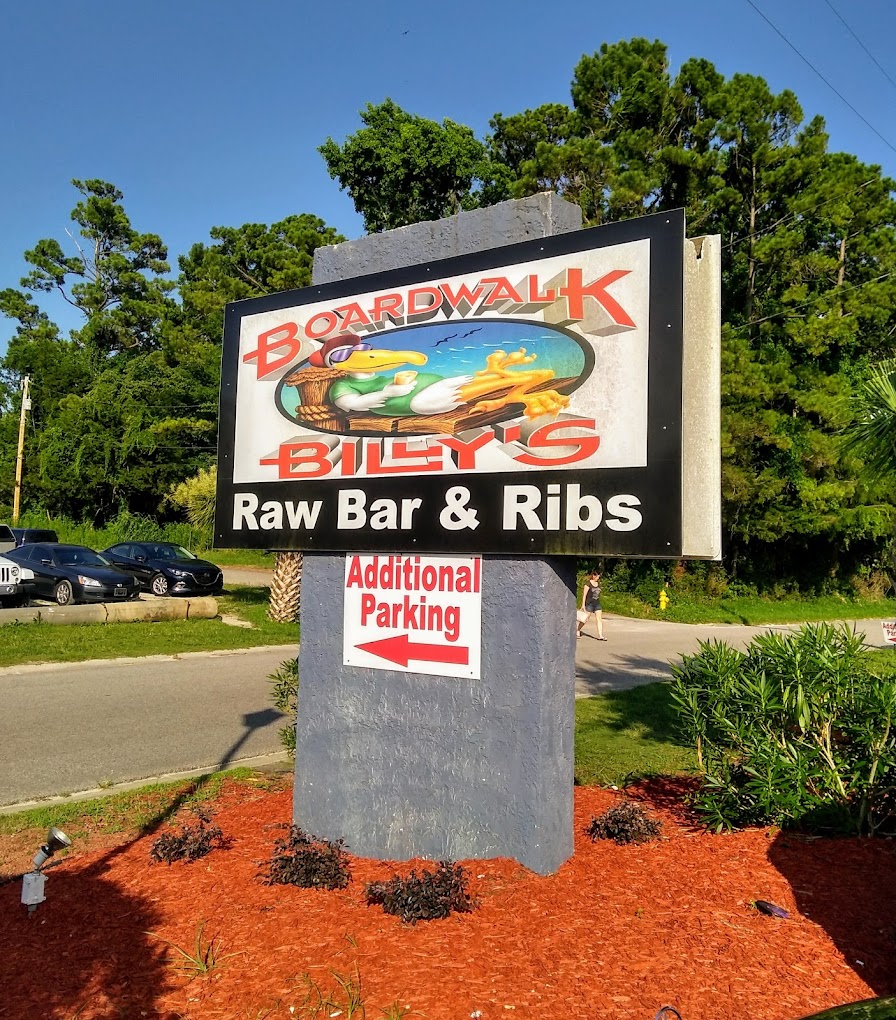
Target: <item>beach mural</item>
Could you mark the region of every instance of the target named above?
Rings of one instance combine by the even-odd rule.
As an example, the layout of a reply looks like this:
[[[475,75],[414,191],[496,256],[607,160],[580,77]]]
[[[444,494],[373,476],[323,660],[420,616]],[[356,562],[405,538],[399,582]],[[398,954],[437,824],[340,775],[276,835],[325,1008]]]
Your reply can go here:
[[[449,434],[522,416],[532,419],[558,415],[570,405],[570,395],[591,373],[594,363],[593,349],[566,330],[526,320],[469,320],[429,323],[387,330],[371,335],[344,334],[328,338],[306,361],[286,372],[278,385],[275,398],[279,412],[292,422],[324,432],[364,435],[401,434]]]

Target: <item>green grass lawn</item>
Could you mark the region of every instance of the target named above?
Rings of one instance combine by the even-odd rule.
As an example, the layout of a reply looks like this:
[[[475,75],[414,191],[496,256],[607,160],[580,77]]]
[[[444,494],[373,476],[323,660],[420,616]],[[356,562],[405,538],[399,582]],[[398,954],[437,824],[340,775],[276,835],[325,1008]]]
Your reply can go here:
[[[219,598],[219,612],[243,619],[253,625],[252,629],[228,625],[217,619],[205,619],[140,623],[66,625],[32,624],[7,625],[0,629],[0,667],[38,662],[70,662],[90,659],[246,648],[268,645],[298,643],[299,629],[298,624],[275,624],[266,618],[269,591],[266,587],[234,586],[231,594]]]
[[[756,625],[813,622],[827,620],[896,618],[896,600],[868,600],[831,596],[811,598],[772,600],[753,596],[728,596],[716,599],[697,600],[692,596],[678,598],[673,591],[669,591],[671,601],[666,610],[661,612],[657,605],[651,605],[630,594],[604,591],[603,610],[625,616],[685,623],[714,623]]]
[[[129,791],[114,793],[92,800],[48,805],[0,816],[0,835],[9,835],[29,829],[45,830],[54,825],[63,829],[73,840],[92,829],[111,833],[138,830],[151,826],[174,807],[187,806],[215,799],[226,777],[239,781],[257,780],[257,774],[244,766],[188,780],[151,784]]]
[[[209,560],[219,566],[228,566],[273,569],[275,560],[275,554],[257,550],[239,549],[210,549],[206,550],[195,550],[196,555],[201,558]]]
[[[697,766],[694,750],[679,739],[669,684],[655,683],[620,691],[614,691],[576,701],[575,762],[575,781],[582,785],[613,785],[621,787],[639,777],[657,774],[673,774],[692,770]]]

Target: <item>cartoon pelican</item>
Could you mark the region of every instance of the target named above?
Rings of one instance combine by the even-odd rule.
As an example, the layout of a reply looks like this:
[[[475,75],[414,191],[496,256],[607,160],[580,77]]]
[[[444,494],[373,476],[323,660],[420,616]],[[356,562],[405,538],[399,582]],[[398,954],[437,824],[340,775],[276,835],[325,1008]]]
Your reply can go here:
[[[330,401],[345,412],[368,412],[391,417],[445,413],[455,409],[466,401],[458,390],[472,379],[470,375],[447,378],[433,372],[401,371],[391,377],[382,373],[406,364],[423,366],[428,361],[427,356],[417,351],[392,351],[373,348],[359,336],[343,335],[326,340],[322,348],[309,357],[309,365],[334,369],[345,375],[333,383],[328,392]]]
[[[412,370],[398,371],[390,378],[385,372],[406,364],[422,366],[429,360],[426,355],[413,350],[395,351],[373,348],[358,335],[341,335],[327,340],[308,360],[310,366],[332,369],[344,375],[329,387],[328,396],[331,402],[345,412],[367,412],[392,417],[444,414],[475,400],[472,411],[493,411],[512,403],[522,403],[526,417],[534,418],[544,414],[555,414],[569,404],[569,398],[552,389],[529,392],[554,378],[552,369],[522,369],[536,360],[536,354],[529,355],[524,348],[508,353],[496,351],[486,356],[487,368],[470,375],[444,377],[437,373]],[[479,399],[493,394],[492,399]]]

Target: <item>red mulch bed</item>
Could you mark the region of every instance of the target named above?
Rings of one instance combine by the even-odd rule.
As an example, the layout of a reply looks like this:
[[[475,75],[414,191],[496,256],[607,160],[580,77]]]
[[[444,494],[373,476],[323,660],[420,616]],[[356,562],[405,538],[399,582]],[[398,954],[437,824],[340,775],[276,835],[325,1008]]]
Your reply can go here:
[[[217,822],[234,843],[191,865],[150,864],[148,836],[113,848],[76,852],[48,873],[47,900],[30,920],[19,902],[19,882],[0,887],[0,1019],[141,1017],[196,1020],[306,1017],[307,975],[325,991],[357,970],[369,1020],[396,1003],[432,1020],[519,1018],[652,1018],[661,1005],[673,1004],[686,1020],[789,1020],[842,1002],[896,992],[893,902],[896,891],[896,848],[888,841],[810,840],[761,829],[716,836],[701,831],[685,816],[679,788],[648,786],[635,793],[664,820],[663,840],[637,847],[591,842],[582,832],[591,817],[611,806],[620,795],[597,788],[576,788],[576,856],[551,877],[538,877],[507,859],[466,862],[480,906],[474,913],[410,926],[364,903],[364,884],[410,868],[353,857],[353,882],[344,892],[326,892],[263,885],[258,874],[292,809],[289,789],[266,793],[245,784],[228,784],[218,801]],[[201,921],[230,957],[210,974],[189,979],[172,968],[169,942],[190,950]],[[786,922],[759,913],[749,903],[761,897],[793,912]]]

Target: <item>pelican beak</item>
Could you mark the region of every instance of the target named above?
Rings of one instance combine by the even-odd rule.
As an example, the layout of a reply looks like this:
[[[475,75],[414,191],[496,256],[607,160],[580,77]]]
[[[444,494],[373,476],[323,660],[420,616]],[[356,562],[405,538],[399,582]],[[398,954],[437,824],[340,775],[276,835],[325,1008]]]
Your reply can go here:
[[[424,365],[428,360],[426,355],[416,351],[391,351],[375,350],[355,351],[344,361],[338,364],[338,369],[349,372],[377,372],[407,364]]]

